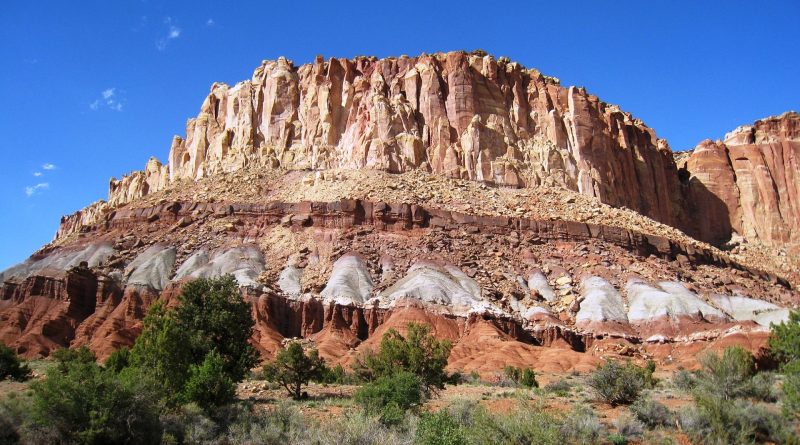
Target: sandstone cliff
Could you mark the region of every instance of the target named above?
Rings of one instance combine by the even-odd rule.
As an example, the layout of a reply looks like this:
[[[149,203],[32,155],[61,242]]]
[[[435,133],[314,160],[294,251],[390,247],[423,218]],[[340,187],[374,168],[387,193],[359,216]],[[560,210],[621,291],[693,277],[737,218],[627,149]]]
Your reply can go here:
[[[692,217],[697,223],[698,238],[716,242],[725,241],[733,235],[775,246],[800,243],[800,115],[795,112],[787,112],[780,116],[760,120],[751,125],[743,126],[726,135],[723,141],[706,140],[700,143],[681,165],[689,172],[688,185]]]
[[[333,168],[374,169],[398,173],[417,169],[451,177],[513,187],[535,187],[542,184],[557,184],[615,206],[624,206],[672,226],[680,221],[680,198],[677,183],[677,171],[667,144],[639,120],[577,87],[562,88],[557,80],[504,58],[458,52],[411,57],[331,59],[298,66],[285,59],[263,62],[250,79],[233,86],[214,84],[197,117],[188,121],[185,137],[174,137],[167,166],[152,158],[144,170],[110,182],[109,203],[114,206],[160,190],[179,180],[193,180],[246,167],[325,170]]]

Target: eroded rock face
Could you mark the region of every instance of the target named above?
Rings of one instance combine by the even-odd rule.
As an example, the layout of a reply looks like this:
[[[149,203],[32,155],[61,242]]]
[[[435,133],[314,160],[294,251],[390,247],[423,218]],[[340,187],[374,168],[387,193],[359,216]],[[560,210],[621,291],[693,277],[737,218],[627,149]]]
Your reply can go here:
[[[789,112],[777,117],[772,117],[756,121],[753,125],[743,126],[726,135],[724,141],[705,141],[696,147],[683,166],[691,176],[688,185],[691,200],[693,218],[696,222],[695,234],[698,238],[715,242],[724,241],[737,234],[751,241],[756,241],[775,246],[800,243],[800,114]]]
[[[265,168],[306,169],[374,169],[397,173],[418,169],[442,175],[514,187],[533,187],[543,184],[558,184],[617,206],[626,206],[667,224],[678,223],[679,197],[676,167],[666,143],[637,119],[577,87],[562,88],[557,80],[503,58],[456,52],[396,58],[317,59],[314,63],[298,66],[285,59],[262,62],[251,78],[232,87],[214,83],[197,117],[188,121],[185,137],[174,137],[166,167],[152,158],[144,170],[110,182],[109,202],[113,207],[164,188],[181,179],[193,180],[254,165]]]

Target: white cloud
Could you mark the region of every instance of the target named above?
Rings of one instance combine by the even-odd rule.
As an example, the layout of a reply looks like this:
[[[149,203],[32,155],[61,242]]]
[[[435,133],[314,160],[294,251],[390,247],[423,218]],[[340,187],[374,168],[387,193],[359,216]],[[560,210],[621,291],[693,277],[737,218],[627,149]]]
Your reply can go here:
[[[40,177],[42,176],[42,172],[37,171],[32,173],[32,175],[35,177]]]
[[[123,107],[123,98],[120,98],[120,92],[114,87],[110,87],[100,92],[100,97],[89,104],[89,108],[94,111],[98,110],[103,105],[107,106],[110,109],[116,111],[122,111]]]
[[[171,17],[165,17],[164,22],[167,26],[167,32],[166,37],[160,39],[156,42],[156,46],[159,51],[164,51],[167,47],[170,40],[177,39],[182,34],[182,29],[174,25],[172,21]]]
[[[209,18],[206,22],[206,26],[213,26],[217,23],[211,18]]]
[[[38,184],[31,186],[27,186],[25,189],[25,193],[27,197],[30,197],[42,190],[50,188],[49,187],[49,183],[38,183]]]
[[[51,163],[46,163],[42,165],[42,169],[47,170],[54,170],[58,167],[57,166]]]

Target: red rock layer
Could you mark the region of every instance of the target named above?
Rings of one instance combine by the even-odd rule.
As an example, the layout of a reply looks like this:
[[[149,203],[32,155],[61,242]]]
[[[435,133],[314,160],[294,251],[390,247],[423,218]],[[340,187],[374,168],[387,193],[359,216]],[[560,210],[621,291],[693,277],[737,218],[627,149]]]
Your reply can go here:
[[[696,147],[683,166],[691,176],[688,185],[693,218],[696,222],[696,236],[701,239],[717,242],[726,241],[734,233],[749,240],[775,246],[800,243],[800,114],[792,112],[758,121],[751,126],[743,126],[728,134],[724,141],[704,141]]]

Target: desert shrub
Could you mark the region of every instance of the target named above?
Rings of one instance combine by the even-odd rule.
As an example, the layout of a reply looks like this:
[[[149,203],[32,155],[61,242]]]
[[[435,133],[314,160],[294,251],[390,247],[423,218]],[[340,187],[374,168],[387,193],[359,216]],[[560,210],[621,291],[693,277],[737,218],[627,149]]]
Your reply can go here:
[[[448,379],[445,369],[452,345],[449,341],[436,339],[431,333],[431,326],[414,323],[409,323],[405,337],[393,328],[384,334],[378,352],[369,352],[359,358],[354,368],[357,373],[367,380],[373,380],[402,371],[411,372],[419,377],[426,393],[443,388]]]
[[[74,349],[65,348],[61,348],[55,351],[51,354],[51,358],[55,361],[57,370],[62,373],[67,373],[71,364],[76,363],[96,363],[96,355],[86,346],[82,346]]]
[[[535,374],[533,370],[529,368],[525,368],[522,373],[519,383],[523,386],[529,388],[538,388],[538,383],[535,377]]]
[[[230,398],[221,397],[226,393],[219,384],[226,380],[219,375],[216,379],[218,394],[213,397],[199,391],[196,385],[187,392],[187,384],[190,378],[200,378],[199,370],[204,368],[207,357],[211,353],[219,355],[208,363],[209,368],[214,362],[216,372],[223,373],[233,382],[241,381],[257,361],[257,353],[249,343],[254,323],[250,313],[250,305],[242,298],[235,280],[231,275],[218,278],[194,280],[186,284],[178,298],[179,303],[176,308],[167,309],[162,302],[152,305],[144,321],[144,328],[131,350],[129,359],[130,365],[149,375],[157,382],[166,401],[173,407],[185,403],[195,401],[210,410],[209,403],[217,404],[227,402]],[[198,400],[193,400],[193,396],[203,396]],[[206,371],[202,378],[211,377]]]
[[[608,436],[608,441],[613,445],[625,445],[628,443],[628,439],[623,435],[619,433],[615,433]]]
[[[426,413],[420,419],[416,434],[417,443],[427,445],[467,445],[466,433],[462,427],[450,414],[446,409],[435,413]]]
[[[779,324],[771,324],[771,334],[768,344],[770,352],[775,359],[784,364],[800,359],[800,311],[791,311],[788,320]]]
[[[27,421],[27,417],[30,410],[31,403],[30,399],[12,392],[2,399],[0,399],[0,444],[7,445],[20,443],[23,436],[23,424]]]
[[[749,352],[738,346],[725,348],[722,354],[708,353],[700,356],[699,360],[704,369],[696,373],[696,383],[694,391],[729,400],[737,398],[750,398],[768,401],[774,400],[774,395],[772,390],[773,380],[772,375],[764,373],[758,374],[756,370],[754,357]]]
[[[461,371],[457,370],[449,374],[447,378],[445,383],[451,385],[460,385],[468,382],[468,377]]]
[[[15,351],[4,344],[0,342],[0,381],[7,379],[11,379],[17,381],[24,381],[30,378],[31,374],[31,370],[20,358],[15,352]]]
[[[158,415],[159,409],[156,396],[151,389],[154,385],[137,372],[129,371],[118,374],[103,369],[94,362],[75,360],[64,368],[58,367],[48,372],[47,378],[32,385],[33,393],[32,422],[36,429],[57,431],[62,440],[73,443],[88,444],[119,443],[156,443],[161,437],[161,426]]]
[[[752,355],[740,346],[726,348],[721,355],[713,353],[707,353],[699,357],[699,361],[703,367],[703,371],[697,372],[698,380],[696,389],[707,393],[716,394],[726,400],[746,396],[749,392],[749,383],[756,372],[755,363]]]
[[[761,405],[742,400],[729,401],[721,397],[698,396],[696,400],[696,406],[683,410],[680,415],[680,425],[696,442],[708,445],[739,444],[747,444],[762,443],[766,441],[781,444],[794,444],[798,441],[793,435],[791,427],[787,426],[784,418]]]
[[[184,386],[184,396],[187,400],[191,400],[204,407],[222,406],[234,400],[235,396],[235,385],[230,376],[225,372],[223,359],[216,351],[212,351],[206,355],[202,364],[198,365],[191,364],[189,372],[189,376]]]
[[[600,398],[613,406],[633,403],[639,396],[646,384],[646,370],[627,362],[624,365],[612,360],[607,360],[604,364],[598,367],[591,375],[588,380],[588,384],[592,387]]]
[[[330,384],[336,384],[340,385],[347,384],[357,384],[361,383],[357,375],[353,373],[348,373],[339,363],[333,367],[325,367],[323,374],[320,380],[321,383]]]
[[[424,397],[422,383],[418,376],[412,373],[404,371],[384,377],[365,385],[356,392],[354,396],[356,403],[363,407],[365,412],[370,415],[377,415],[385,424],[390,425],[401,423],[407,410],[420,404]]]
[[[783,407],[786,414],[796,418],[800,417],[800,311],[791,311],[788,321],[771,325],[771,335],[769,341],[769,346],[772,356],[778,360],[781,365],[781,371],[786,375],[782,386],[783,396]]]
[[[477,384],[481,383],[481,377],[477,370],[470,371],[468,383]]]
[[[513,366],[506,366],[503,372],[506,380],[513,384],[507,386],[521,386],[529,388],[538,387],[538,383],[536,380],[534,371],[529,368],[521,368]],[[501,382],[501,386],[504,386]]]
[[[594,444],[598,442],[600,437],[604,430],[595,412],[589,406],[579,406],[566,416],[565,420],[561,428],[561,436],[567,443],[574,444]]]
[[[691,372],[684,369],[680,369],[673,374],[672,379],[673,386],[683,391],[690,391],[695,388],[697,382],[697,378],[695,374]]]
[[[618,432],[617,434],[623,438],[625,443],[631,440],[641,439],[645,430],[645,425],[641,421],[634,417],[628,416],[621,416],[614,422]]]
[[[409,445],[414,443],[416,425],[414,416],[409,416],[402,427],[388,427],[382,423],[378,417],[371,416],[361,411],[346,414],[340,418],[326,422],[314,427],[304,430],[302,438],[294,443],[314,445],[328,444],[347,445]]]
[[[558,381],[552,382],[545,385],[544,390],[550,393],[553,393],[560,397],[564,397],[568,396],[570,392],[572,387],[571,383],[564,379],[559,379]]]
[[[782,401],[784,412],[789,416],[800,417],[800,360],[796,360],[783,367],[783,371],[785,375],[782,387],[784,397]]]
[[[302,387],[308,385],[309,382],[322,380],[326,372],[325,362],[319,355],[317,349],[309,349],[307,354],[299,342],[293,342],[278,353],[274,361],[264,365],[264,375],[267,380],[279,383],[286,389],[290,396],[297,400],[303,397]]]
[[[630,406],[631,414],[639,421],[651,429],[658,427],[666,427],[672,425],[674,415],[665,405],[661,403],[648,398],[641,398]]]
[[[130,366],[130,349],[127,347],[123,347],[115,351],[105,360],[104,367],[117,373],[121,372],[126,367]]]
[[[518,408],[507,414],[490,414],[482,407],[476,406],[469,417],[471,421],[467,433],[471,443],[480,444],[493,444],[497,443],[512,444],[562,445],[564,441],[561,426],[563,420],[538,406],[532,406],[523,402]]]

